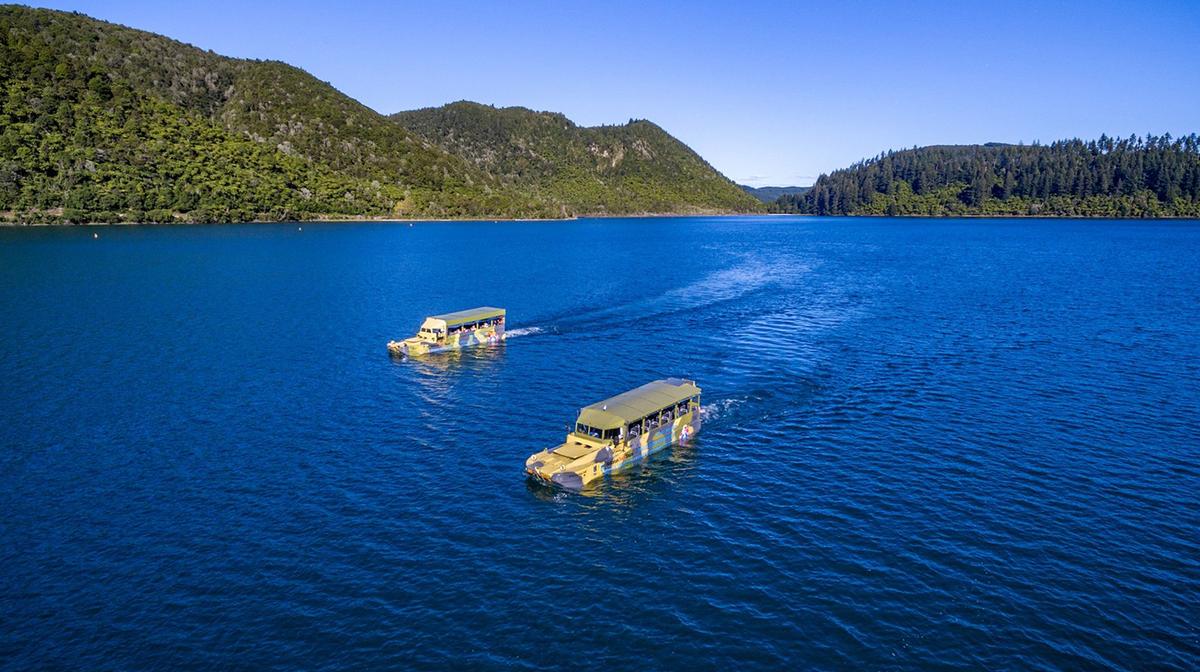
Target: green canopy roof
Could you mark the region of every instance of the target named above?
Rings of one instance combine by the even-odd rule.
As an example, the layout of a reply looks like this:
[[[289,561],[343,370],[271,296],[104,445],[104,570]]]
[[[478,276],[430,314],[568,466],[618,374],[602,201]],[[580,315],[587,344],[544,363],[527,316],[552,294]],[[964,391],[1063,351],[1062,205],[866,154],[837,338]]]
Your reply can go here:
[[[699,394],[702,390],[692,381],[676,378],[670,378],[651,382],[637,388],[583,408],[578,416],[578,423],[599,429],[615,429],[642,418],[661,409],[674,405]]]
[[[485,306],[471,309],[438,315],[431,316],[431,319],[436,319],[445,321],[448,327],[453,327],[473,322],[501,317],[505,315],[505,310],[501,308],[489,307]]]

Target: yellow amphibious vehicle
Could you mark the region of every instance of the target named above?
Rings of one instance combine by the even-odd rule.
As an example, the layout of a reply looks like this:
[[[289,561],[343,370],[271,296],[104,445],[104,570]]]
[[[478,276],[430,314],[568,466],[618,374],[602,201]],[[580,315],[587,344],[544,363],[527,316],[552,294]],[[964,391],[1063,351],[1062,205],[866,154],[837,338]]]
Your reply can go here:
[[[700,389],[693,381],[676,378],[669,378],[653,382],[581,409],[573,429],[559,446],[539,452],[529,457],[525,464],[526,473],[543,482],[571,489],[579,489],[607,473],[633,463],[664,447],[688,441],[700,428]]]
[[[388,351],[398,356],[417,355],[469,347],[482,344],[497,343],[504,339],[506,310],[487,306],[473,309],[426,317],[416,335],[401,341],[388,342]]]

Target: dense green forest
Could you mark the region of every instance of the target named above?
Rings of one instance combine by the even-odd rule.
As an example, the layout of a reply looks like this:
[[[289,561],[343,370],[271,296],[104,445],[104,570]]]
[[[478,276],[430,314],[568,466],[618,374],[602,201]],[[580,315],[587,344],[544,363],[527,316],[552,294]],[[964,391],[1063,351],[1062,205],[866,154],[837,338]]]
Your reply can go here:
[[[739,185],[742,190],[765,203],[772,203],[782,197],[792,195],[802,195],[811,189],[811,187],[787,186],[778,186],[752,187],[745,185]]]
[[[431,139],[447,150],[500,177],[506,183],[528,188],[544,199],[563,203],[580,212],[599,213],[760,211],[763,207],[709,165],[691,149],[648,120],[632,120],[621,126],[579,127],[562,114],[534,111],[521,107],[497,108],[463,100],[445,106],[398,113],[391,118],[416,134]]]
[[[821,177],[807,194],[781,196],[772,206],[772,211],[829,215],[906,215],[939,216],[954,215],[1122,217],[1200,217],[1200,137],[1194,134],[1185,137],[1153,136],[1118,139],[1103,136],[1096,141],[1066,140],[1047,145],[1022,145],[934,146],[886,153]]]
[[[0,221],[28,223],[140,221],[234,221],[329,217],[557,217],[589,212],[597,201],[558,198],[539,183],[493,174],[487,166],[451,152],[352,99],[301,70],[279,62],[227,58],[167,38],[69,13],[8,5],[0,6]],[[622,203],[627,210],[666,211],[723,207],[708,195],[710,184],[728,182],[711,168],[686,174],[698,183],[661,186],[654,180],[675,170],[675,166],[630,177]]]
[[[644,119],[613,126],[579,127],[561,114],[462,102],[384,117],[303,71],[280,62],[227,58],[160,36],[69,13],[0,5],[0,222],[232,221],[354,217],[557,217],[581,214],[761,212],[766,190],[742,190],[664,130]],[[889,152],[821,177],[811,190],[785,193],[769,204],[772,211],[835,215],[1007,215],[1147,217],[1200,215],[1200,137],[1194,136],[1059,141],[1049,145],[936,146]]]
[[[230,221],[368,215],[423,216],[555,215],[560,209],[502,185],[495,179],[415,136],[304,72],[282,63],[224,58],[162,37],[67,13],[3,5],[0,14],[0,209],[10,221]]]

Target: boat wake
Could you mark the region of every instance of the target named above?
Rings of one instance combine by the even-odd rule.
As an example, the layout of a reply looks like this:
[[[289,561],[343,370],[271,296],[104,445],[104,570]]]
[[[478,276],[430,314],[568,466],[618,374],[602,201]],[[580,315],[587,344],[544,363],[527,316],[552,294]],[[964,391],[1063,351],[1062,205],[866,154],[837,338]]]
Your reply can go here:
[[[595,331],[618,327],[627,323],[630,317],[640,320],[659,318],[682,312],[691,312],[743,298],[777,283],[786,281],[809,270],[810,266],[792,261],[781,263],[769,263],[755,258],[746,258],[736,265],[709,274],[685,286],[673,288],[659,294],[620,305],[593,309],[573,310],[558,318],[551,318],[553,326],[548,328],[556,334],[582,330]]]
[[[712,273],[686,286],[671,289],[659,295],[634,302],[628,305],[601,310],[589,315],[590,319],[600,319],[607,322],[612,315],[636,315],[643,318],[654,318],[682,311],[693,311],[740,298],[765,287],[779,278],[778,269],[756,260],[748,260],[741,264]]]
[[[730,415],[739,407],[746,403],[750,398],[728,398],[702,404],[700,410],[701,421],[705,423],[713,422]]]
[[[524,327],[505,331],[505,340],[524,336],[539,334],[545,332],[545,328],[536,326],[529,327]]]

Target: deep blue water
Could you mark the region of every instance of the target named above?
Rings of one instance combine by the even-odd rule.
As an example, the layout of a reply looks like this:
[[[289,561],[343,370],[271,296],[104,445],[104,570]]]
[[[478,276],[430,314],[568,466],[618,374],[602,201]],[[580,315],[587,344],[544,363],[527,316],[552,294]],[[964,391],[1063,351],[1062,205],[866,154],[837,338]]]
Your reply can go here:
[[[0,666],[9,669],[340,669],[395,668],[752,669],[757,668],[1194,669],[1200,665],[1200,222],[696,218],[525,223],[332,224],[0,230]],[[520,469],[526,456],[559,440],[579,407],[660,376],[694,377],[704,389],[706,425],[692,447],[674,449],[584,495],[556,493],[525,482]],[[414,331],[424,315],[483,304],[505,306],[517,335],[503,346],[424,361],[393,362],[384,344]]]

